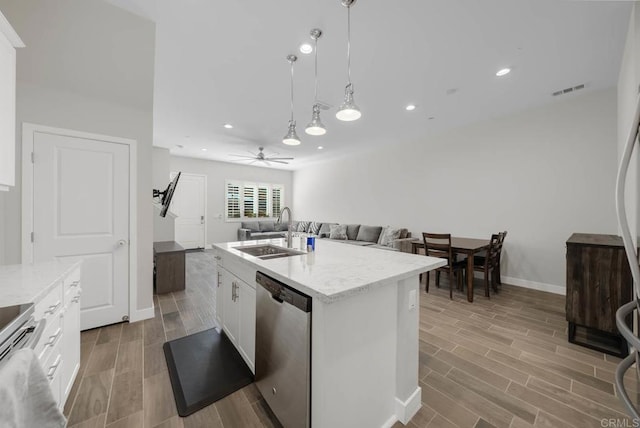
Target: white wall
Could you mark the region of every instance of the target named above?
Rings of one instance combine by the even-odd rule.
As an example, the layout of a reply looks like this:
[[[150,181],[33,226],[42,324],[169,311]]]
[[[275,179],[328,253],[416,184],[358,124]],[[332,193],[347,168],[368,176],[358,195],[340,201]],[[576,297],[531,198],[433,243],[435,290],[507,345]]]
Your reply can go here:
[[[253,182],[275,183],[284,185],[284,198],[285,206],[291,206],[292,194],[292,172],[288,171],[235,164],[230,163],[171,156],[170,161],[171,171],[207,175],[207,190],[208,194],[207,207],[207,244],[218,242],[237,241],[237,230],[240,226],[240,222],[225,222],[224,217],[225,209],[224,205],[225,197],[225,180],[230,179]],[[294,218],[297,216],[294,210]]]
[[[638,99],[640,80],[640,34],[640,2],[635,2],[630,18],[628,30],[618,82],[618,160],[621,158],[630,130]],[[631,164],[628,172],[625,196],[627,216],[632,235],[638,243],[638,234],[640,230],[640,191],[638,171],[640,164],[640,148],[636,145]]]
[[[0,218],[3,222],[4,234],[4,263],[11,264],[21,262],[21,126],[26,122],[133,139],[137,140],[138,169],[137,180],[138,203],[137,236],[138,249],[137,296],[137,310],[152,308],[152,253],[151,156],[153,125],[153,66],[155,47],[155,24],[99,0],[63,0],[52,2],[41,0],[0,0],[0,8],[27,45],[17,55],[17,132],[16,187],[9,192],[0,195]],[[126,91],[129,85],[137,87],[132,92]],[[120,42],[124,32],[127,44]],[[109,91],[111,86],[120,86],[115,90]]]
[[[153,189],[165,190],[170,180],[170,153],[167,148],[153,147],[152,152],[152,183]],[[164,218],[159,216],[160,208],[156,206],[153,213],[154,219],[154,231],[153,238],[154,242],[159,241],[175,241],[175,218],[169,214]]]
[[[579,95],[570,95],[549,105],[466,127],[428,140],[411,143],[391,142],[387,149],[299,170],[294,173],[294,212],[297,219],[400,226],[408,227],[416,237],[423,231],[451,233],[456,236],[487,238],[493,233],[504,230],[509,231],[504,252],[503,276],[515,283],[561,292],[565,287],[565,241],[573,232],[616,233],[614,190],[616,163],[616,92],[612,89]]]

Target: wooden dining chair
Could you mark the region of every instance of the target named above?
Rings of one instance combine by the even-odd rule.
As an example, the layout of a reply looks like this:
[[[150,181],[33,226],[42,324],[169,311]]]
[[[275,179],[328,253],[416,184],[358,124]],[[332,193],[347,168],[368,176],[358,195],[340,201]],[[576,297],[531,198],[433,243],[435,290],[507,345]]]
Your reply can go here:
[[[485,296],[490,299],[490,286],[495,289],[496,273],[499,268],[499,260],[502,244],[502,233],[491,235],[490,243],[485,256],[474,258],[474,271],[479,271],[484,273]]]
[[[500,236],[500,252],[497,256],[496,280],[496,284],[501,286],[502,285],[501,278],[501,270],[500,266],[501,258],[501,253],[505,239],[507,235],[507,231],[505,230],[499,234]]]
[[[436,269],[436,287],[439,287],[440,272],[445,271],[449,274],[449,280],[450,298],[452,299],[453,282],[452,280],[455,273],[458,283],[458,289],[461,286],[463,273],[466,265],[466,261],[456,261],[456,256],[452,250],[450,234],[444,234],[426,233],[422,232],[425,251],[425,255],[433,257],[443,258],[447,260],[447,265]],[[429,288],[429,271],[426,274],[426,291],[428,294]]]

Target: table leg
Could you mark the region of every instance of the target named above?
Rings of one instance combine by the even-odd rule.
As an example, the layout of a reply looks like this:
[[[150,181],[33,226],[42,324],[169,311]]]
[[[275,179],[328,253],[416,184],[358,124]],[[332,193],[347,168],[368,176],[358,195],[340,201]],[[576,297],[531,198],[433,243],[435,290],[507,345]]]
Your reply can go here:
[[[474,259],[473,252],[469,252],[471,253],[467,253],[467,265],[466,269],[467,285],[467,298],[469,302],[473,302],[473,289],[474,263]]]

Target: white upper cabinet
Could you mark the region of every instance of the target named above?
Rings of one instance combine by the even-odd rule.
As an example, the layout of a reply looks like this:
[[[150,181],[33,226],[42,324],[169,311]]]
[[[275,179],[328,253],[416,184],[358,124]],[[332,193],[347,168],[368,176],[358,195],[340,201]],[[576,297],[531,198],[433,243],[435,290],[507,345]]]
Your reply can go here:
[[[6,191],[15,184],[15,152],[16,142],[15,138],[16,114],[16,48],[25,46],[22,41],[1,12],[0,13],[0,190]]]

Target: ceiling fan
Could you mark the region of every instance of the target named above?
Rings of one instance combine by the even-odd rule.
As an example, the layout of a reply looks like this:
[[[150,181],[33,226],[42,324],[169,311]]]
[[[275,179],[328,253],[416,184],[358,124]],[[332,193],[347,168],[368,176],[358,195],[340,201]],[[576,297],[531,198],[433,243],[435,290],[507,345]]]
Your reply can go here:
[[[263,147],[259,147],[259,152],[255,153],[248,151],[252,156],[232,154],[230,156],[239,158],[238,161],[249,161],[249,164],[252,164],[256,162],[262,162],[266,164],[266,165],[270,165],[270,162],[285,164],[290,163],[285,160],[293,160],[293,157],[274,157],[279,153],[274,153],[270,156],[265,156]]]

